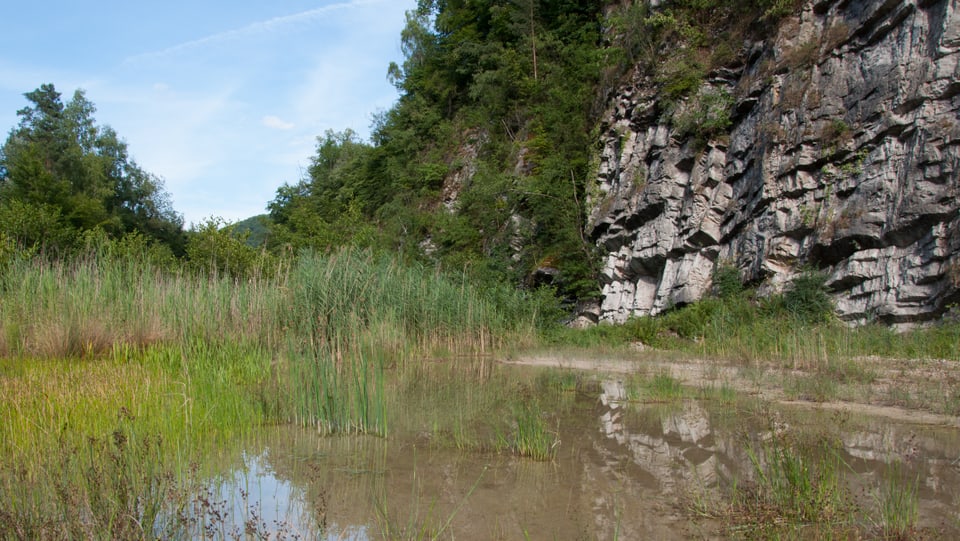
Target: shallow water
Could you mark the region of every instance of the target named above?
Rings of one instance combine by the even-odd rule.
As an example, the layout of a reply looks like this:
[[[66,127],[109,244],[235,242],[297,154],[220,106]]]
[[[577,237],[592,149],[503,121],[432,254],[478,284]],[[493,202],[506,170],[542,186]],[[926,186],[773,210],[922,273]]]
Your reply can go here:
[[[386,438],[355,436],[323,437],[310,430],[282,427],[266,430],[256,442],[245,444],[243,465],[226,473],[215,484],[214,496],[227,512],[227,531],[242,531],[251,518],[259,531],[287,538],[314,538],[319,530],[323,539],[379,539],[385,537],[478,539],[678,539],[724,537],[716,521],[695,517],[691,509],[701,502],[725,498],[732,483],[743,483],[753,476],[748,446],[785,432],[800,438],[825,438],[836,442],[854,495],[862,506],[876,505],[874,495],[895,462],[901,464],[896,473],[918,484],[920,526],[936,529],[944,539],[960,538],[960,432],[954,428],[927,427],[801,408],[690,399],[668,404],[642,404],[621,402],[626,395],[620,383],[612,379],[565,397],[557,457],[553,462],[538,462],[503,452],[465,452],[439,445],[424,431],[394,431]]]

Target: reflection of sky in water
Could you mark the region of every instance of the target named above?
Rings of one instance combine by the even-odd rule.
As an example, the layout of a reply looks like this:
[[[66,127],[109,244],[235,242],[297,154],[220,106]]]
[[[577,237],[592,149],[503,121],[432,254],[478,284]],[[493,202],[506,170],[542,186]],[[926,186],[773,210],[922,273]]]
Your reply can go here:
[[[225,502],[227,514],[225,524],[227,533],[238,532],[242,535],[249,520],[255,520],[258,535],[269,535],[269,539],[310,539],[321,529],[307,504],[303,488],[295,487],[289,480],[279,479],[270,465],[268,451],[257,456],[243,455],[244,467],[234,471],[231,477],[222,481],[215,489],[219,501]],[[342,527],[336,524],[327,524],[324,540],[366,541],[371,539],[366,525]]]

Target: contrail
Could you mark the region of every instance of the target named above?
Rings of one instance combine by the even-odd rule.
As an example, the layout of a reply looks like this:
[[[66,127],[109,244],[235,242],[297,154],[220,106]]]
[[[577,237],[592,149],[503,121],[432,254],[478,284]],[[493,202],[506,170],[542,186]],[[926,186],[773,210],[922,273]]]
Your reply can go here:
[[[139,54],[127,58],[122,62],[126,64],[135,63],[142,60],[167,56],[213,43],[225,41],[251,35],[263,34],[275,31],[279,28],[299,23],[309,22],[317,19],[333,11],[356,8],[365,5],[381,3],[387,0],[350,0],[350,1],[325,6],[290,15],[277,17],[262,21],[255,22],[243,27],[214,34],[182,43],[157,51]]]

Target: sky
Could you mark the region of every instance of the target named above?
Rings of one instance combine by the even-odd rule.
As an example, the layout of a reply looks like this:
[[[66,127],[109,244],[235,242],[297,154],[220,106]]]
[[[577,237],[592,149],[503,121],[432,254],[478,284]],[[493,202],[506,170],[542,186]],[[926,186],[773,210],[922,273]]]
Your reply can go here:
[[[168,0],[162,2],[49,0],[44,2],[8,1],[0,9],[0,128],[3,140],[18,123],[16,111],[29,105],[23,94],[52,82],[66,103],[79,88],[97,108],[94,118],[99,126],[110,125],[127,144],[131,157],[145,170],[161,178],[188,227],[216,216],[232,222],[263,213],[280,185],[300,181],[315,150],[317,138],[327,131],[351,129],[367,139],[374,114],[389,109],[399,95],[386,76],[390,61],[401,63],[400,36],[407,11],[416,8],[416,0],[238,0],[231,2]]]

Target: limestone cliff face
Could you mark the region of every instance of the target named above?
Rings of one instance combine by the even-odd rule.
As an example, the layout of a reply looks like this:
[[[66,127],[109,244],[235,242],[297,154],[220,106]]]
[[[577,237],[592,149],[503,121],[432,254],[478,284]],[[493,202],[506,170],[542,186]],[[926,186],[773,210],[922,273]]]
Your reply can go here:
[[[806,3],[800,16],[782,22],[777,35],[764,42],[745,44],[744,62],[712,73],[697,97],[691,98],[677,110],[703,108],[708,96],[721,96],[732,110],[729,127],[704,139],[682,134],[676,117],[665,114],[654,82],[637,72],[618,89],[603,122],[598,174],[591,199],[588,233],[605,256],[599,319],[615,322],[695,301],[709,291],[714,266],[726,261],[739,269],[743,280],[775,291],[807,266],[826,271],[840,317],[848,321],[918,322],[938,318],[960,295],[960,0],[829,0]]]

